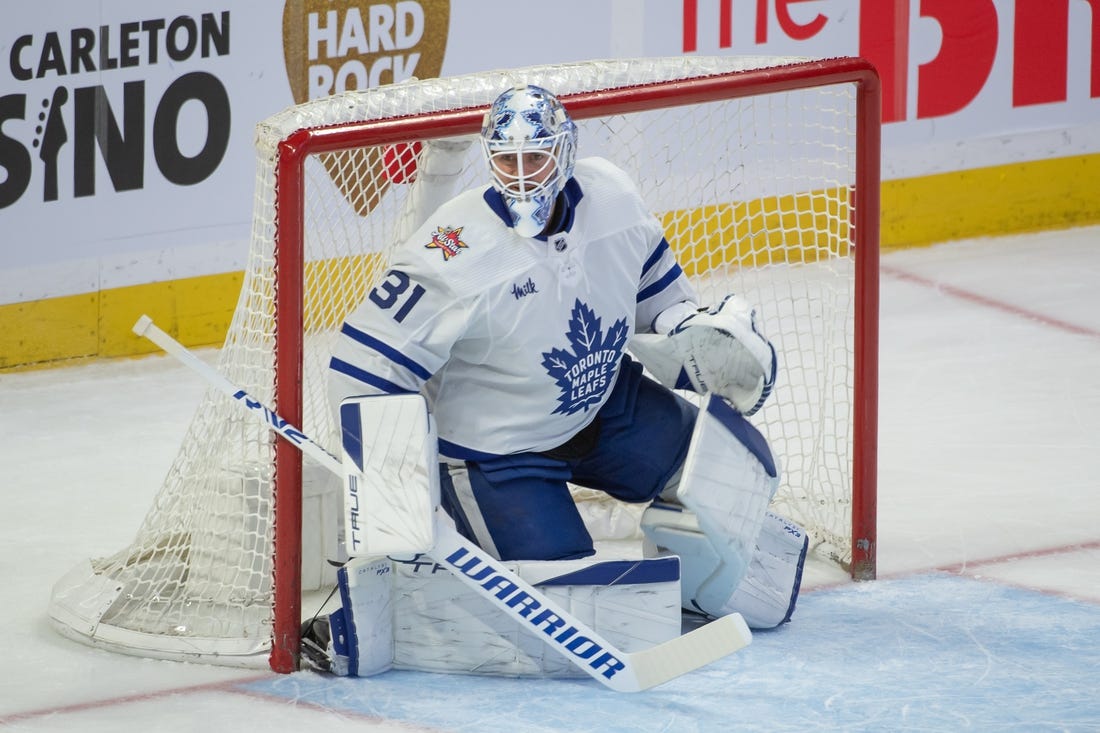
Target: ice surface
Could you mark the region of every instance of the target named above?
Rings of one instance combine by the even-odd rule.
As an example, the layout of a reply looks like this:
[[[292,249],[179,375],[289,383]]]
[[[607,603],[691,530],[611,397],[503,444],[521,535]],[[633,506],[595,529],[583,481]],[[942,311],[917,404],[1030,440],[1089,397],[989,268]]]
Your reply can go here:
[[[0,616],[5,634],[0,672],[0,728],[21,731],[376,731],[381,733],[419,731],[1100,731],[1100,345],[1100,228],[1092,227],[907,250],[883,255],[879,483],[879,581],[855,585],[822,568],[812,568],[793,623],[775,632],[759,633],[750,648],[711,666],[635,696],[612,693],[591,680],[539,681],[396,672],[365,680],[330,679],[307,671],[285,676],[120,656],[67,641],[50,628],[45,612],[53,583],[77,561],[112,553],[129,543],[162,480],[206,385],[168,357],[158,356],[0,375]]]

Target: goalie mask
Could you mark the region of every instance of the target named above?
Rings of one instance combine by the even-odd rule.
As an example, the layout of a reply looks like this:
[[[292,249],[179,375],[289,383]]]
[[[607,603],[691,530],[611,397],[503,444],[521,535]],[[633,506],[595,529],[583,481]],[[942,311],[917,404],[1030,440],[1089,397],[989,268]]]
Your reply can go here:
[[[542,232],[550,219],[556,197],[573,173],[576,144],[577,128],[558,99],[553,94],[539,87],[530,85],[511,89],[500,95],[491,106],[484,119],[481,137],[494,188],[500,193],[508,209],[514,230],[523,237],[533,237]]]

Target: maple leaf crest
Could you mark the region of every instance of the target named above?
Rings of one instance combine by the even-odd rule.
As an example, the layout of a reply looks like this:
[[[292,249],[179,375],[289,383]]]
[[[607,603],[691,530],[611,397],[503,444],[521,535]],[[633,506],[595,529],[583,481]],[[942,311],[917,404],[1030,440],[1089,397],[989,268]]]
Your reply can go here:
[[[628,333],[626,319],[619,319],[612,324],[605,335],[602,330],[602,321],[591,308],[577,299],[572,310],[566,337],[572,350],[557,348],[542,353],[542,365],[561,389],[559,404],[553,413],[571,414],[601,403],[610,385],[626,344]]]

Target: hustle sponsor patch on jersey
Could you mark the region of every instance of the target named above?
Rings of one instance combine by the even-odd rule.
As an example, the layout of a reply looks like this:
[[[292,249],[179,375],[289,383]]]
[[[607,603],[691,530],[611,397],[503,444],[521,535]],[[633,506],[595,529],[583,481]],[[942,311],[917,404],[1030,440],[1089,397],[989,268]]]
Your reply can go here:
[[[571,350],[558,348],[543,353],[543,366],[561,389],[558,406],[552,413],[572,414],[601,404],[610,385],[626,344],[628,331],[626,319],[614,321],[605,335],[602,329],[602,321],[591,308],[577,299],[574,305],[566,334]]]
[[[462,241],[460,237],[463,227],[455,227],[437,227],[436,232],[431,235],[431,242],[424,246],[428,249],[439,249],[443,255],[444,261],[448,261],[459,254],[461,250],[467,248],[467,244]]]

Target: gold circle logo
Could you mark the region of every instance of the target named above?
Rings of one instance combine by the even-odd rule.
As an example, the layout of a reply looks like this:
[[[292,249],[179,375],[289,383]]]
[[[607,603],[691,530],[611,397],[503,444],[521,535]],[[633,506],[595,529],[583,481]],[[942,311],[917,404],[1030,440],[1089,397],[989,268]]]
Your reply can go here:
[[[422,79],[438,77],[442,68],[449,28],[450,0],[286,0],[282,22],[284,59],[293,100],[297,104],[345,91],[366,89],[416,78]],[[384,150],[372,147],[323,156],[323,162],[331,177],[361,216],[372,210],[389,185],[385,172]]]

